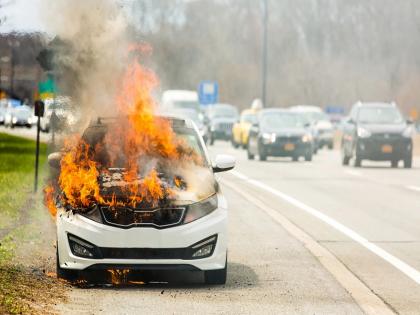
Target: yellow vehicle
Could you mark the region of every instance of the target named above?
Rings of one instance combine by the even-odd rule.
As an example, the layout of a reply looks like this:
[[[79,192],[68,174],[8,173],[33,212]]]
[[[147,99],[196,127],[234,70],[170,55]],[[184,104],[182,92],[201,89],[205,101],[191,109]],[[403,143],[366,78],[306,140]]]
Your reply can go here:
[[[256,114],[258,110],[252,109],[247,109],[241,112],[239,123],[238,121],[233,125],[232,132],[232,144],[236,149],[240,146],[246,148],[248,144],[249,131],[253,123],[255,123],[257,119]]]

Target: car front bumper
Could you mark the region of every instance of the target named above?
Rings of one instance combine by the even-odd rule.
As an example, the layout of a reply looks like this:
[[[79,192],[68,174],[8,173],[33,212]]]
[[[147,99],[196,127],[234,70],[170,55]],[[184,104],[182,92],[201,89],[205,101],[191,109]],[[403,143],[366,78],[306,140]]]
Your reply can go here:
[[[312,143],[308,142],[298,142],[298,143],[280,143],[264,144],[264,149],[267,156],[289,157],[298,156],[303,156],[312,152]],[[293,149],[289,148],[291,144],[293,145]]]
[[[57,242],[60,267],[64,269],[73,269],[77,270],[110,268],[114,266],[118,268],[124,267],[128,269],[146,269],[152,265],[157,269],[167,269],[208,270],[221,269],[225,268],[227,245],[227,212],[225,199],[219,197],[219,207],[210,214],[190,223],[164,229],[157,229],[149,227],[136,227],[128,229],[119,228],[98,223],[82,216],[62,211],[57,215]],[[163,249],[177,249],[186,248],[211,236],[217,235],[217,241],[213,252],[210,257],[198,259],[170,259],[164,258],[140,259],[114,258],[86,258],[75,256],[71,250],[68,238],[69,234],[86,241],[100,248],[112,248],[121,251],[133,249],[140,249],[148,251]]]
[[[387,140],[380,140],[372,139],[366,138],[368,139],[358,139],[356,147],[356,154],[359,158],[364,159],[380,161],[398,160],[406,158],[412,155],[412,147],[413,149],[412,139],[408,138],[404,138]]]

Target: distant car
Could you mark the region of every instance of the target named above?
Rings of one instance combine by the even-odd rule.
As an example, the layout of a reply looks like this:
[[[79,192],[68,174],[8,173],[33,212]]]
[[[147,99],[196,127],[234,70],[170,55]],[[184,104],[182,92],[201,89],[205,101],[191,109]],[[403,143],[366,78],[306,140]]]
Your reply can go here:
[[[405,168],[412,168],[412,155],[413,145],[412,136],[414,132],[414,125],[405,120],[397,107],[395,103],[364,103],[358,102],[353,106],[349,117],[345,123],[343,130],[342,145],[342,165],[348,165],[351,159],[354,158],[354,166],[360,167],[363,160],[386,161],[391,161],[391,167],[398,167],[399,160],[403,160]]]
[[[49,132],[52,122],[53,112],[56,117],[56,130],[63,130],[77,123],[79,118],[76,112],[71,103],[70,98],[64,96],[60,96],[55,99],[49,99],[45,100],[45,109],[44,116],[40,120],[40,124],[41,130],[45,132]]]
[[[193,109],[199,112],[201,112],[200,104],[199,103],[198,96],[197,92],[193,91],[185,90],[168,90],[163,93],[162,98],[162,108],[164,112],[167,112],[176,109]]]
[[[210,107],[207,112],[208,117],[210,121],[210,134],[209,141],[210,145],[213,145],[215,140],[220,140],[231,141],[233,124],[237,121],[239,116],[237,108],[231,105],[227,104],[215,104]]]
[[[248,142],[249,131],[251,126],[257,122],[257,111],[252,109],[247,109],[241,112],[240,119],[233,125],[232,132],[232,145],[236,148],[240,146],[246,149]]]
[[[263,109],[258,115],[258,123],[250,128],[249,141],[247,151],[248,159],[253,159],[257,154],[260,160],[265,161],[270,156],[292,157],[293,161],[297,161],[302,155],[307,162],[312,160],[314,142],[309,126],[303,116],[298,113],[283,109],[271,109]]]
[[[319,149],[326,145],[329,149],[333,149],[333,138],[334,128],[328,116],[323,112],[321,108],[317,106],[305,105],[292,106],[291,109],[293,111],[300,112],[304,114],[313,129],[313,134],[315,141],[316,145],[316,149]]]
[[[3,125],[5,121],[6,108],[1,106],[0,107],[0,125]]]
[[[24,105],[16,107],[12,108],[12,107],[7,109],[5,115],[5,122],[4,122],[6,126],[13,128],[17,126],[25,126],[29,128],[32,126],[33,118],[33,113],[32,109],[28,106]]]
[[[196,109],[192,109],[186,108],[184,109],[176,109],[169,111],[169,114],[174,117],[192,120],[195,124],[196,125],[200,135],[203,139],[205,143],[206,143],[209,137],[209,133],[208,126],[205,122],[205,119],[203,114],[198,112]]]

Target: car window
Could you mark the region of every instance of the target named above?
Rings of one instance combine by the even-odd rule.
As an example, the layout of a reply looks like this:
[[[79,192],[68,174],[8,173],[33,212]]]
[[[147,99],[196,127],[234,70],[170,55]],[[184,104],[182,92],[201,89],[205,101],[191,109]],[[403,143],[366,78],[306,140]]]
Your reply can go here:
[[[212,118],[223,117],[227,117],[234,118],[238,116],[238,112],[236,108],[228,106],[215,106],[210,110],[209,115]]]
[[[243,114],[241,120],[243,122],[244,122],[248,123],[253,124],[257,122],[257,116],[254,114]]]
[[[393,107],[367,107],[365,108],[360,108],[358,112],[357,121],[361,123],[370,124],[398,124],[404,121],[403,117],[397,109]]]
[[[301,115],[293,113],[277,113],[271,112],[273,113],[268,113],[261,116],[261,119],[260,123],[262,128],[272,130],[276,129],[291,128],[299,128],[304,127],[305,123],[305,119]]]

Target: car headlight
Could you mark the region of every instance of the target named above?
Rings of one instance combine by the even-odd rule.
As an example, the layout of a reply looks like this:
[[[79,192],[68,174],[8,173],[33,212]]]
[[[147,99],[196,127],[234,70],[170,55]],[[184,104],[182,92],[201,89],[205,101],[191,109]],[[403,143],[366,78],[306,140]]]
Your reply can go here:
[[[312,135],[310,134],[304,134],[306,135],[302,136],[302,142],[311,142],[312,140]]]
[[[358,137],[363,138],[367,138],[371,136],[371,132],[368,130],[364,128],[360,127],[357,129],[357,133]]]
[[[410,126],[408,127],[403,131],[402,136],[408,138],[409,138],[413,137],[414,133],[414,129]]]
[[[17,123],[17,118],[15,117],[12,118],[12,123]]]
[[[82,216],[92,220],[99,223],[103,223],[102,217],[98,206],[93,206],[92,208],[85,212],[76,212]]]
[[[272,133],[263,133],[262,136],[263,143],[267,144],[270,143],[274,143],[276,139],[276,134]]]
[[[216,210],[218,205],[218,201],[217,194],[215,194],[210,197],[199,202],[194,203],[190,205],[188,205],[186,215],[184,219],[184,224],[192,222],[209,214],[215,210]]]

